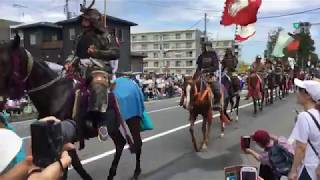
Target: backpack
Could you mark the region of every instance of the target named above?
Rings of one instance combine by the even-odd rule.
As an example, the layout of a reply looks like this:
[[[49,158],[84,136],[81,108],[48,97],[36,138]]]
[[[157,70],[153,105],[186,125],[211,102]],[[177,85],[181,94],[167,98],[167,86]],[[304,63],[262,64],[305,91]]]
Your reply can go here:
[[[278,144],[274,144],[272,147],[267,149],[269,160],[271,167],[275,173],[277,175],[281,177],[282,176],[288,176],[289,172],[290,172],[293,161],[293,154],[288,151],[287,149],[282,146]]]

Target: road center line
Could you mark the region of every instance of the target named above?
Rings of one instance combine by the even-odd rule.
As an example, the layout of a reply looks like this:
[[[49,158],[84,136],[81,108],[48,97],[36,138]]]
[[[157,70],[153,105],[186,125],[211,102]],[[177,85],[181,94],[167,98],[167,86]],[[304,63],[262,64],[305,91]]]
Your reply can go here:
[[[190,125],[191,124],[186,124],[181,126],[180,126],[170,130],[168,130],[164,132],[148,137],[143,139],[142,142],[148,142],[159,138],[167,135],[178,131],[189,127]],[[81,161],[82,164],[84,165],[89,163],[103,158],[114,154],[117,151],[114,149],[109,151],[108,151],[98,155],[92,157]],[[246,104],[239,106],[239,109],[242,109],[252,105],[254,103],[249,103],[247,104]],[[198,124],[202,122],[203,121],[202,119],[196,121],[195,124]],[[215,118],[217,117],[221,114],[216,114],[212,117]],[[124,148],[124,149],[128,149],[129,148],[127,144]]]

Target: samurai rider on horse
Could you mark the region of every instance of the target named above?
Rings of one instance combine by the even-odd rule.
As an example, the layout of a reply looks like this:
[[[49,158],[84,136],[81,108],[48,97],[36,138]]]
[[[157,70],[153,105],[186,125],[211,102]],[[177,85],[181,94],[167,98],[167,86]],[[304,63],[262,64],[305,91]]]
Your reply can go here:
[[[212,44],[209,42],[204,42],[202,45],[202,54],[198,57],[197,62],[197,69],[195,75],[196,76],[202,75],[202,73],[207,73],[213,76],[213,81],[211,89],[212,89],[214,97],[213,100],[213,110],[215,110],[220,111],[221,107],[220,101],[221,97],[220,88],[219,82],[217,80],[219,68],[219,60],[217,55],[215,51],[212,50]],[[182,105],[183,104],[185,93],[181,98],[180,105]]]
[[[109,74],[112,74],[112,69],[110,63],[111,60],[118,59],[120,55],[119,53],[119,49],[116,45],[115,38],[112,38],[107,31],[103,23],[101,13],[96,9],[91,8],[94,2],[87,8],[81,5],[81,12],[83,13],[80,17],[82,30],[82,34],[77,39],[74,57],[65,64],[65,69],[73,74],[77,73],[79,77],[75,78],[84,79],[91,93],[90,96],[88,111],[96,114],[100,112],[106,112],[108,101],[108,90]],[[107,137],[107,129],[103,122],[108,121],[104,118],[98,126],[99,139],[104,141]]]

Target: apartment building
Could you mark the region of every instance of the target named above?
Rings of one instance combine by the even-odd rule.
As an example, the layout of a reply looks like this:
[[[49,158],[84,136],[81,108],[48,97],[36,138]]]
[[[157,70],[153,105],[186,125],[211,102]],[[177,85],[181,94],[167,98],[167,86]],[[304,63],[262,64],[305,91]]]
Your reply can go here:
[[[230,48],[231,49],[232,49],[235,56],[239,59],[241,55],[241,48],[239,44],[233,40],[232,39],[230,40],[212,40],[212,44],[213,48],[216,52],[220,60],[222,60],[225,54],[226,49]]]
[[[194,29],[196,30],[182,30],[172,31],[154,32],[150,32],[131,34],[131,51],[137,53],[147,56],[144,60],[144,72],[148,73],[148,72],[173,74],[194,74],[196,67],[196,61],[201,52],[200,40],[202,33],[200,30]]]

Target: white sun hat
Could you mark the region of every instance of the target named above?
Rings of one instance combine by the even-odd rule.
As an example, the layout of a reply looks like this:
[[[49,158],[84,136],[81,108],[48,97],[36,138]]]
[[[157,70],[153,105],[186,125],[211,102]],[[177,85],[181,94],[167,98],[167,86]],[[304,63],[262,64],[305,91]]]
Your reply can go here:
[[[0,173],[5,170],[10,163],[18,153],[23,143],[21,138],[15,133],[13,131],[2,128],[0,128],[0,156],[1,154],[0,163]]]
[[[313,80],[307,80],[303,81],[298,79],[294,79],[294,84],[299,87],[305,89],[310,96],[311,96],[313,100],[317,102],[320,101],[320,82]]]

